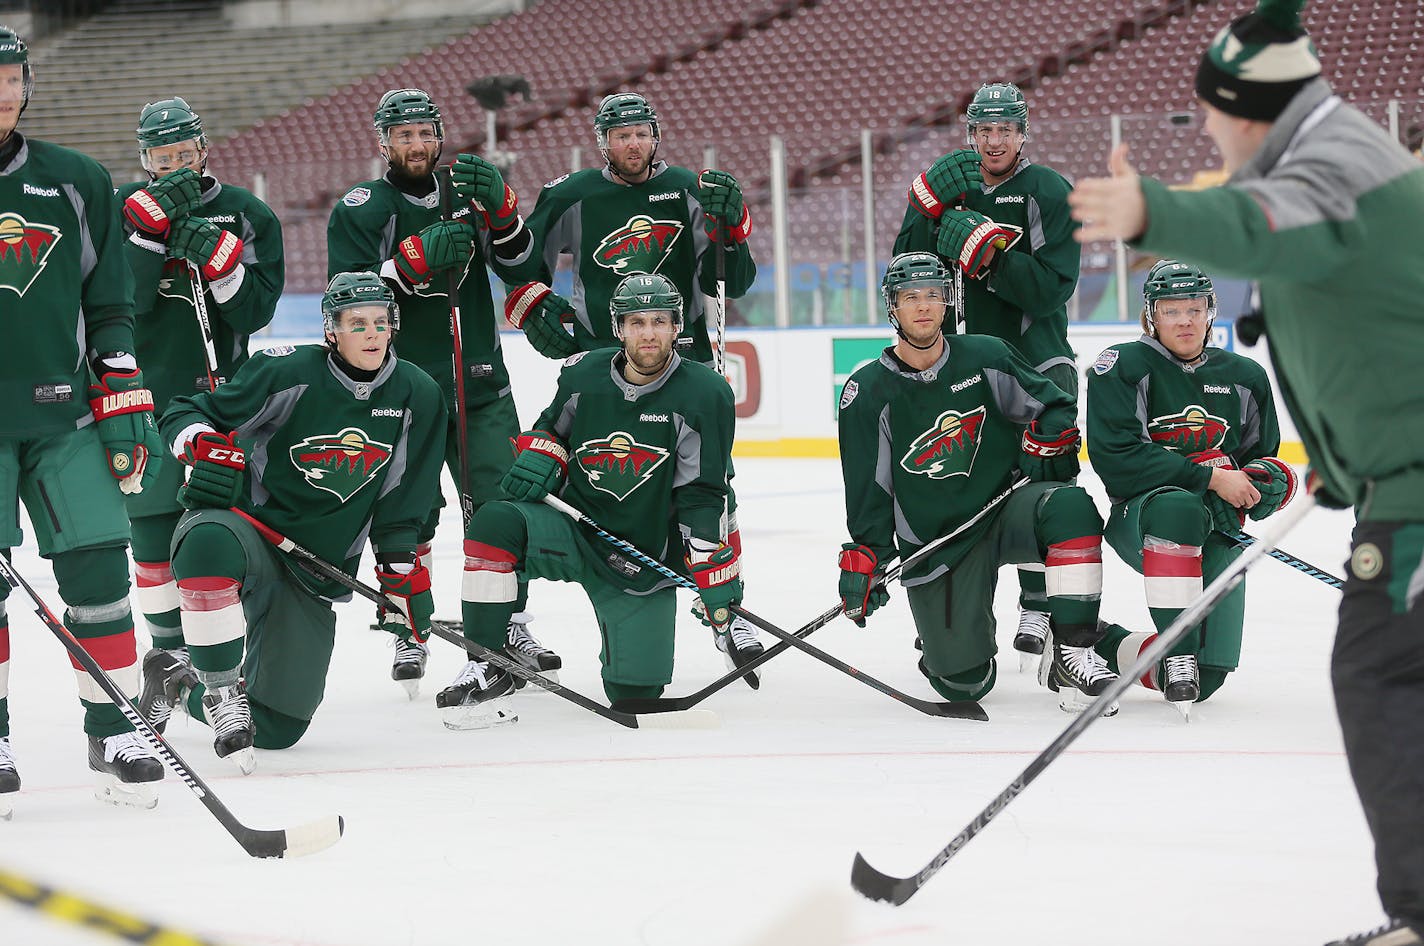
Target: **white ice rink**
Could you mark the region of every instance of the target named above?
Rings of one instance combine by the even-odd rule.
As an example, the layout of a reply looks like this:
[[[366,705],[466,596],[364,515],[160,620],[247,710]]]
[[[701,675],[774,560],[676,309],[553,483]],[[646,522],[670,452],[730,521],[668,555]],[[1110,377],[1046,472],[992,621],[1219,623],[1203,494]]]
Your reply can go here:
[[[901,909],[862,900],[847,883],[856,850],[886,872],[916,872],[1069,722],[1011,652],[1017,580],[1003,572],[997,612],[1002,665],[985,724],[927,717],[793,650],[768,663],[759,693],[737,682],[702,704],[722,717],[714,731],[628,731],[549,695],[517,695],[518,724],[474,733],[445,731],[432,700],[463,659],[456,649],[435,639],[424,692],[412,703],[389,677],[390,650],[364,601],[344,606],[326,699],[305,739],[287,752],[261,752],[251,777],[214,757],[207,728],[175,716],[170,740],[245,824],[269,829],[339,812],[348,828],[337,846],[304,860],[250,860],[171,773],[156,811],[117,810],[94,802],[67,656],[19,595],[11,594],[13,739],[24,783],[12,822],[0,822],[0,867],[235,945],[328,946],[571,944],[585,946],[741,946],[745,944],[1152,944],[1318,944],[1380,921],[1369,838],[1347,771],[1327,679],[1338,592],[1269,559],[1250,573],[1243,666],[1187,725],[1156,695],[1134,688],[1117,718],[1102,720]],[[844,519],[837,463],[827,460],[738,460],[749,609],[791,630],[833,605]],[[905,596],[900,589],[863,631],[840,619],[810,640],[887,683],[925,699],[937,698],[918,672]],[[565,658],[564,682],[599,699],[598,634],[577,586],[535,582],[533,631]],[[1342,574],[1350,516],[1316,510],[1282,546],[1317,566]],[[725,670],[708,632],[681,608],[674,695],[695,691]],[[0,901],[0,945],[98,944],[107,940]],[[436,551],[437,614],[459,617],[459,517],[449,506]],[[1104,617],[1132,626],[1148,626],[1139,578],[1108,553]],[[57,610],[61,606],[50,570],[31,550],[18,550],[15,563]],[[798,934],[767,933],[783,920]],[[1082,478],[1105,506],[1095,478]]]

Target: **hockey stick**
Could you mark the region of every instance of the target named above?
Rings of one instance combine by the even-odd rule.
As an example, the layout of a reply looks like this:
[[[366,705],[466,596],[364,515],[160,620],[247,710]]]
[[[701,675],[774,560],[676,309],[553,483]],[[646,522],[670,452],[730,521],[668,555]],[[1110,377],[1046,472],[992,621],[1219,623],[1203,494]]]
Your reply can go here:
[[[1121,696],[1243,580],[1246,571],[1261,558],[1315,506],[1314,497],[1307,494],[1293,507],[1274,518],[1272,528],[1225,570],[1142,652],[1131,668],[1125,670],[1045,749],[957,835],[917,873],[907,877],[894,877],[872,867],[859,852],[855,855],[850,882],[854,889],[869,899],[885,901],[897,906],[904,903],[999,814]]]
[[[452,269],[447,271],[447,293],[449,298],[452,339],[453,370],[458,450],[460,499],[463,523],[467,526],[473,514],[473,502],[469,486],[467,411],[465,400],[463,353],[460,331],[461,311],[458,292],[462,274]],[[451,220],[453,188],[449,165],[438,168],[438,184],[441,220]]]
[[[1272,558],[1292,567],[1306,575],[1317,579],[1333,588],[1342,588],[1343,580],[1330,573],[1317,568],[1280,549],[1272,548],[1267,554]],[[1215,530],[1221,535],[1234,541],[1239,547],[1248,548],[1259,540],[1244,531],[1229,532],[1222,530]]]
[[[716,333],[715,365],[717,372],[725,377],[727,372],[726,353],[726,291],[725,268],[725,248],[719,238],[714,246],[717,311],[718,319]]]
[[[225,380],[220,377],[214,339],[214,334],[206,303],[205,290],[200,270],[197,265],[189,261],[187,264],[194,291],[194,299],[195,311],[204,342],[209,391],[215,390]]]
[[[628,710],[642,713],[671,712],[689,709],[732,682],[755,669],[766,661],[792,647],[790,643],[781,641],[747,663],[717,679],[699,691],[680,697],[625,701]],[[1006,499],[1013,492],[1030,481],[1020,477],[986,503],[976,514],[949,533],[934,540],[886,572],[880,583],[885,585],[898,578],[904,569],[918,563],[970,528]],[[843,610],[843,603],[838,603],[797,630],[794,636],[803,638],[832,622]]]
[[[448,622],[432,622],[432,634],[463,648],[469,653],[583,708],[627,728],[715,728],[720,725],[716,715],[706,711],[682,714],[669,719],[654,717],[644,718],[636,714],[615,710],[550,680],[495,651],[487,648],[450,629]],[[381,591],[353,577],[239,508],[231,507],[231,511],[250,523],[262,537],[315,575],[334,582],[386,609],[399,611],[398,606]]]
[[[730,611],[779,638],[781,642],[792,646],[866,684],[876,690],[926,714],[951,718],[963,718],[987,721],[988,717],[975,701],[958,701],[939,703],[922,700],[905,694],[841,661],[802,640],[803,636],[787,632],[737,605],[732,605]],[[587,526],[601,538],[679,586],[697,592],[695,583],[639,550],[630,543],[607,532],[593,520],[558,497],[549,494],[544,497],[546,503]],[[740,669],[746,671],[751,662]],[[769,652],[761,654],[764,659]]]
[[[344,820],[339,816],[330,816],[289,829],[267,830],[252,829],[242,824],[170,746],[74,636],[54,615],[35,591],[4,556],[0,556],[0,576],[14,588],[25,592],[35,605],[35,612],[68,651],[72,659],[90,675],[156,753],[183,781],[230,834],[251,856],[272,858],[302,856],[320,851],[336,843],[344,832]]]

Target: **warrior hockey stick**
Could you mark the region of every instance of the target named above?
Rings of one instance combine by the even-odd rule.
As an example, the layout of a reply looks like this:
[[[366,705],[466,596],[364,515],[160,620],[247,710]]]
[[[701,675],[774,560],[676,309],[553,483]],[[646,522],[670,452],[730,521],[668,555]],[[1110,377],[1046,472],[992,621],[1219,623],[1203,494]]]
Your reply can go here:
[[[223,380],[219,375],[219,371],[214,339],[214,334],[206,303],[205,290],[200,271],[196,264],[188,262],[188,267],[194,292],[194,301],[195,311],[204,341],[209,390],[215,390]]]
[[[754,670],[766,661],[792,647],[790,643],[781,641],[747,663],[719,678],[699,691],[680,697],[625,701],[625,706],[631,711],[642,713],[671,712],[689,709],[745,674]],[[947,534],[934,540],[886,572],[880,582],[883,586],[898,578],[904,569],[921,561],[970,528],[1006,499],[1013,492],[1027,483],[1027,479],[1019,478],[994,497],[971,518]],[[843,604],[839,602],[831,608],[796,631],[794,637],[803,638],[832,622],[843,610]]]
[[[499,653],[484,647],[451,629],[449,622],[432,622],[432,634],[463,648],[474,657],[491,663],[574,704],[627,728],[715,728],[721,724],[716,715],[706,711],[680,714],[672,718],[647,717],[612,709],[548,679]],[[386,609],[400,611],[399,607],[381,591],[354,578],[324,559],[239,508],[231,507],[231,511],[253,525],[262,537],[317,576],[334,582]]]
[[[339,816],[331,816],[289,829],[267,830],[252,829],[242,824],[170,746],[74,636],[55,616],[35,591],[4,557],[0,555],[0,576],[14,588],[25,592],[35,605],[35,612],[66,648],[72,659],[91,676],[155,752],[183,781],[230,834],[251,856],[269,858],[302,856],[323,850],[339,841],[344,829],[344,820]]]
[[[885,901],[897,906],[903,904],[1000,813],[1118,699],[1243,580],[1245,573],[1315,506],[1314,497],[1307,494],[1298,503],[1274,517],[1271,529],[1216,578],[1140,655],[1132,667],[1122,670],[1117,678],[1038,756],[919,872],[908,877],[894,877],[872,867],[859,852],[855,855],[850,881],[855,890],[870,899]]]
[[[447,271],[447,292],[450,303],[456,426],[457,430],[460,498],[463,524],[468,525],[473,513],[473,502],[469,486],[467,412],[465,397],[463,355],[460,331],[461,311],[458,292],[464,270],[458,272],[453,268]],[[439,167],[438,186],[442,220],[451,220],[453,186],[450,166]]]
[[[785,631],[737,605],[733,605],[730,611],[779,638],[781,642],[796,648],[864,683],[884,694],[929,715],[987,721],[988,717],[977,703],[970,701],[939,703],[921,700],[903,693],[803,641],[800,636]],[[624,540],[610,534],[590,518],[551,493],[545,497],[545,502],[587,526],[598,536],[643,564],[682,587],[697,592],[697,587],[691,580],[679,574]],[[739,669],[747,670],[748,664]]]
[[[1268,553],[1270,557],[1294,568],[1310,577],[1316,578],[1331,587],[1336,589],[1343,587],[1343,580],[1330,573],[1317,568],[1290,554],[1279,549],[1272,548]],[[1239,547],[1247,548],[1257,542],[1256,538],[1243,531],[1230,532],[1217,530],[1222,535],[1236,542]]]

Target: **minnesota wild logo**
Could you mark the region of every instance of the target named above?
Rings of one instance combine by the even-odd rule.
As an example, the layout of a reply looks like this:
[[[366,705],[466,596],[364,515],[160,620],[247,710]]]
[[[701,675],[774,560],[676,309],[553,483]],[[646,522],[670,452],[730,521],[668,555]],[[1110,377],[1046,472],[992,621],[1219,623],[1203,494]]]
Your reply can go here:
[[[0,289],[9,289],[22,297],[45,267],[47,258],[62,237],[61,230],[52,226],[28,222],[16,212],[0,213]]]
[[[981,407],[965,414],[952,410],[941,413],[932,426],[915,438],[900,462],[901,467],[910,473],[924,475],[937,480],[959,475],[969,475],[980,444],[980,434],[987,408]]]
[[[650,478],[652,473],[664,462],[669,454],[667,449],[638,443],[629,433],[617,430],[607,437],[586,441],[573,452],[590,485],[622,501]]]
[[[621,274],[657,272],[684,228],[683,224],[675,220],[657,220],[645,215],[634,215],[622,227],[606,235],[593,253],[597,264]]]
[[[1153,442],[1180,453],[1193,453],[1205,450],[1220,449],[1230,428],[1224,419],[1210,414],[1203,406],[1193,404],[1176,414],[1153,418],[1148,425],[1149,436]]]
[[[316,435],[291,446],[289,452],[292,462],[311,486],[334,494],[344,503],[366,485],[388,464],[391,456],[391,446],[370,439],[358,428],[348,427],[336,434]]]
[[[193,285],[187,263],[180,259],[167,259],[158,284],[157,293],[160,297],[182,300],[195,308],[192,291]]]

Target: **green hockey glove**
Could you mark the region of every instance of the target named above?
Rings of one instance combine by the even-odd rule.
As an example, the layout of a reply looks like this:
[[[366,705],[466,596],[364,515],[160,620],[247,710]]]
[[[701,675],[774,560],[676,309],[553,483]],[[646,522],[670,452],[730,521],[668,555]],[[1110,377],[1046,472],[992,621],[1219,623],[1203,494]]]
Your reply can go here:
[[[942,156],[925,172],[921,174],[912,182],[909,192],[909,201],[921,214],[932,220],[939,220],[946,209],[957,203],[973,188],[977,188],[983,181],[978,152],[972,149],[961,149]]]
[[[853,542],[843,544],[838,563],[841,572],[838,589],[846,616],[860,627],[865,627],[865,621],[876,609],[888,603],[891,594],[884,583],[878,557],[870,547]]]
[[[378,608],[378,619],[381,629],[405,640],[423,643],[428,639],[434,607],[430,575],[425,567],[417,563],[411,571],[405,573],[384,570],[378,565],[376,575],[380,589],[397,605],[397,610],[382,606]]]
[[[438,221],[424,228],[418,235],[411,235],[401,241],[394,259],[398,273],[410,287],[426,284],[435,272],[452,269],[463,269],[472,257],[475,234],[472,224],[461,221]]]
[[[152,393],[144,385],[142,372],[134,367],[130,370],[107,370],[88,389],[89,401],[100,439],[107,454],[109,471],[118,480],[121,492],[128,494],[139,493],[153,479],[162,461],[163,445],[154,420],[154,401]],[[105,367],[102,363],[95,366],[97,371],[103,371]]]
[[[969,210],[948,210],[943,213],[937,240],[937,253],[946,260],[957,261],[964,274],[972,277],[980,275],[992,261],[994,250],[1005,249],[1014,238],[1014,234],[983,214]]]
[[[1289,503],[1296,489],[1297,479],[1294,470],[1281,459],[1274,457],[1265,457],[1246,463],[1242,469],[1249,476],[1262,498],[1247,512],[1252,520],[1263,520]]]
[[[518,203],[516,194],[505,182],[498,168],[487,160],[476,155],[461,153],[452,167],[451,178],[455,192],[461,199],[468,201],[484,216],[487,226],[492,230],[502,230],[512,226],[518,215]]]
[[[515,442],[516,456],[513,464],[501,481],[501,489],[514,500],[538,502],[550,493],[557,491],[566,474],[569,455],[567,449],[556,436],[546,431],[532,430],[520,434]]]
[[[563,326],[563,315],[574,316],[574,310],[571,304],[542,283],[530,282],[508,291],[505,302],[505,315],[509,324],[524,331],[534,349],[546,357],[557,359],[567,358],[579,351],[572,334]]]
[[[235,505],[240,497],[245,469],[245,456],[241,448],[237,446],[235,433],[223,434],[213,431],[204,431],[195,435],[184,448],[184,460],[191,468],[187,483],[179,489],[178,498],[183,507],[191,509],[210,508],[225,509]]]
[[[144,233],[165,238],[173,223],[197,209],[201,202],[201,178],[192,168],[181,168],[151,182],[147,187],[136,191],[124,200],[123,214],[132,226]]]
[[[698,179],[697,199],[704,212],[706,229],[712,242],[723,242],[729,244],[746,242],[752,229],[751,218],[745,205],[739,184],[733,176],[723,171],[709,169],[700,172]]]
[[[1031,480],[1037,482],[1069,482],[1078,475],[1080,469],[1079,452],[1080,437],[1078,428],[1070,427],[1055,435],[1047,434],[1038,428],[1036,420],[1023,433],[1019,469]]]
[[[699,598],[705,609],[707,621],[716,633],[725,633],[732,620],[731,606],[741,603],[744,591],[740,575],[739,555],[734,547],[723,543],[714,549],[701,550],[690,546],[684,561],[697,587]]]

